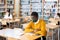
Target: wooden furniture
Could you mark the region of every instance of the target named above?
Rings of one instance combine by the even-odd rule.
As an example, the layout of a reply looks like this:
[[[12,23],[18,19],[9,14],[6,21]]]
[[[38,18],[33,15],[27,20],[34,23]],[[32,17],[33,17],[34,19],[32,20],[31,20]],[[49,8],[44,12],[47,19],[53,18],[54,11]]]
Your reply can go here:
[[[39,37],[41,37],[41,35],[38,36],[34,34],[32,35],[33,34],[25,33],[24,35],[20,35],[21,36],[17,35],[17,36],[13,36],[16,35],[15,33],[13,32],[12,34],[13,34],[12,36],[11,33],[8,32],[11,32],[15,30],[16,31],[16,30],[21,30],[19,28],[16,28],[16,29],[3,29],[3,30],[0,30],[0,36],[5,37],[7,40],[33,40]],[[4,33],[7,31],[7,33],[9,33],[9,34]],[[9,36],[10,34],[11,36]],[[8,31],[9,30],[9,31]],[[14,33],[14,34],[13,33]],[[19,36],[19,37],[18,36]]]
[[[54,34],[55,33],[59,35],[59,32],[58,31],[59,31],[59,26],[58,25],[48,24],[46,26],[47,26],[47,28],[48,29],[47,32],[50,32],[52,34],[50,35],[53,38],[49,40],[54,40],[54,37],[55,35]],[[57,33],[56,32],[55,30],[58,30]],[[48,36],[49,34],[47,33]],[[58,36],[59,37],[59,36]]]
[[[0,19],[1,24],[2,23],[2,26],[6,25],[7,26],[7,22],[10,25],[8,26],[9,28],[14,28],[14,26],[13,25],[15,25],[15,23],[18,23],[19,25],[18,26],[20,25],[19,23],[20,23],[20,19],[15,19],[14,21],[12,18],[11,20],[8,19],[8,20],[7,19]],[[13,23],[12,25],[11,23]],[[11,25],[11,26],[10,26]],[[13,26],[13,27],[12,27]]]

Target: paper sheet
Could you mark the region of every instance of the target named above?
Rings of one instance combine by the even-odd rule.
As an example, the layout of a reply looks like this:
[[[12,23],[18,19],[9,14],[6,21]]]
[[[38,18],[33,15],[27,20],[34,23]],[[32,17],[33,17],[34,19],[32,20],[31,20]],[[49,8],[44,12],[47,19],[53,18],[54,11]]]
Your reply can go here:
[[[2,29],[4,30],[0,30],[0,35],[2,35],[6,37],[10,37],[19,39],[20,37],[23,33],[24,32],[20,29]]]

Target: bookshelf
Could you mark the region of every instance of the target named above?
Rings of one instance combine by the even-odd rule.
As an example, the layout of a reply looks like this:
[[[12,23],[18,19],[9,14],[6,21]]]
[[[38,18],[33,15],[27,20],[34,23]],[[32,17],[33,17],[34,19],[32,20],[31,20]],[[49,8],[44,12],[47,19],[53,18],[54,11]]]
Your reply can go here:
[[[20,11],[22,16],[24,17],[29,15],[31,11],[30,10],[30,1],[32,0],[20,0]]]
[[[12,10],[9,12],[13,13],[14,7],[14,0],[0,0],[0,16],[2,17],[7,9],[8,9]]]
[[[53,0],[55,1],[51,0],[45,0],[44,3],[44,9],[43,7],[44,11],[43,9],[44,16],[44,20],[49,21],[47,20],[51,17],[54,17],[55,14],[58,13],[58,0]],[[55,7],[54,8],[54,6],[55,6]],[[54,10],[56,11],[53,11]]]
[[[58,13],[60,13],[60,0],[58,0]]]
[[[42,0],[20,0],[20,14],[23,16],[30,16],[31,12],[35,11],[39,13],[37,14],[41,14],[42,17]],[[39,16],[40,18],[40,15]]]
[[[19,6],[19,14],[18,14],[13,10],[15,10],[15,5],[14,7],[15,3],[15,0],[0,0],[0,13],[2,16],[2,13],[6,11],[8,9],[12,10],[11,11],[11,13],[15,12],[14,13],[16,17],[16,13],[18,17],[21,16],[25,17],[26,16],[30,16],[30,14],[34,11],[38,12],[39,18],[39,19],[43,17],[45,21],[46,19],[46,22],[49,18],[49,16],[50,18],[52,13],[51,9],[52,11],[52,7],[55,3],[56,7],[55,7],[57,11],[55,12],[60,13],[60,0],[53,0],[55,1],[51,0],[18,0],[20,1]]]
[[[56,7],[55,7],[57,11],[55,12],[58,13],[58,0],[19,0],[21,1],[20,4],[20,9],[21,11],[20,15],[21,13],[24,17],[24,15],[27,16],[27,12],[30,16],[31,12],[35,11],[38,12],[39,16],[39,19],[43,17],[45,21],[46,19],[46,22],[49,18],[49,16],[50,18],[52,13],[53,15],[52,10],[53,10],[52,6],[56,5]]]
[[[14,0],[7,0],[7,9],[10,9],[10,12],[13,13],[14,7]]]

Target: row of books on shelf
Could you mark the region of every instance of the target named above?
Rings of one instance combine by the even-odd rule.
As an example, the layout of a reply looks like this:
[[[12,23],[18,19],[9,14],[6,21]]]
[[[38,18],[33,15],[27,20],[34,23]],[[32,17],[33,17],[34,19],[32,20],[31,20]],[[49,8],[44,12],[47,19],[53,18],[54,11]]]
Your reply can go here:
[[[29,0],[27,3],[27,1],[25,2],[21,2],[22,5],[29,5],[30,4]]]
[[[20,0],[23,1],[31,1],[29,0]]]
[[[35,7],[37,8],[31,8],[34,10],[39,10],[43,8],[41,8]],[[30,8],[31,7],[28,7],[24,8],[19,8],[22,9],[29,10]]]
[[[42,7],[42,5],[35,5],[37,4],[31,6],[31,7]],[[22,5],[20,6],[24,8],[25,7],[30,7],[30,6],[31,5]]]
[[[7,3],[10,4],[14,4],[14,1],[9,1],[7,0]],[[0,4],[5,4],[5,1],[1,1]]]
[[[30,11],[31,10],[28,10],[24,9],[26,10],[22,9],[20,10],[26,12]],[[41,12],[41,10],[33,10],[32,8],[31,12],[32,11]]]
[[[33,10],[38,10],[43,9],[40,7],[41,8],[38,7],[32,7]],[[43,8],[44,10],[49,11],[54,9],[52,8],[48,8],[50,9],[46,8]],[[31,8],[29,7],[26,8],[25,6],[24,8],[22,6],[21,9],[25,9],[27,10]],[[60,10],[60,8],[56,8],[56,10]],[[3,7],[2,6],[2,8],[3,8]],[[13,8],[13,7],[12,6],[12,8]]]
[[[22,1],[26,1],[37,2],[41,2],[43,0],[20,0]]]
[[[19,4],[24,5],[30,5],[30,3],[28,2],[22,2]],[[31,3],[31,5],[35,5],[33,4],[38,5],[42,5],[42,3]]]
[[[51,2],[58,1],[56,0],[44,0],[48,2],[50,1]]]

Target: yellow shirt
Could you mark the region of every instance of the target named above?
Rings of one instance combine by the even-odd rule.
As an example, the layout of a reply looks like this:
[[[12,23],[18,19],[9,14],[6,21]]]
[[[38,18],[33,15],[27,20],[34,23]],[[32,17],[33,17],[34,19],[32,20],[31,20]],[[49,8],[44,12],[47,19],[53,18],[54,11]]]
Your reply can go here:
[[[35,23],[31,21],[27,26],[25,29],[25,33],[32,32],[36,33],[34,34],[39,34],[43,36],[46,36],[46,25],[45,21],[41,19],[40,21],[39,19],[39,22],[35,24],[33,24]],[[36,31],[36,32],[33,31],[37,30]]]

